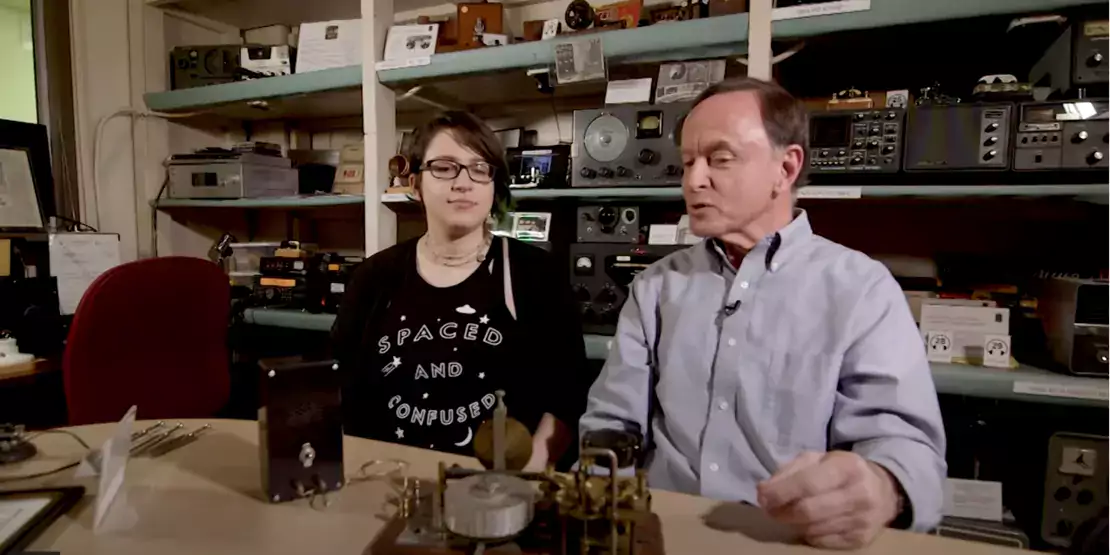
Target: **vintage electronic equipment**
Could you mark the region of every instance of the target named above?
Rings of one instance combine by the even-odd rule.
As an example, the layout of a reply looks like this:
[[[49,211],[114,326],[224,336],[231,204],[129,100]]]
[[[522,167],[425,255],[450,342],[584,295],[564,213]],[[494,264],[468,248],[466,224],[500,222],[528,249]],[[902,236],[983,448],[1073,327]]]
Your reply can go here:
[[[571,279],[573,294],[578,303],[585,333],[611,334],[615,332],[617,319],[621,308],[628,295],[628,288],[634,277],[653,263],[673,252],[683,249],[688,245],[634,245],[595,243],[575,243],[570,245]]]
[[[251,198],[296,195],[298,188],[298,178],[296,170],[292,169],[288,158],[230,151],[213,151],[209,150],[193,154],[173,155],[168,165],[169,186],[168,191],[170,198]]]
[[[313,258],[310,272],[308,276],[308,302],[305,308],[311,312],[333,312],[337,311],[356,267],[364,260],[360,257],[348,257],[333,253],[322,253]]]
[[[608,243],[640,243],[640,233],[639,208],[634,206],[582,206],[577,209],[577,241],[581,243],[597,242]]]
[[[690,103],[671,103],[660,105],[616,105],[601,109],[574,111],[575,156],[572,161],[572,187],[679,185],[681,182],[683,168],[680,154],[675,142],[675,134],[681,120],[689,110]]]
[[[319,193],[328,193],[332,191],[340,161],[340,150],[325,150],[289,149],[288,154],[290,159],[298,174],[298,193],[304,195]]]
[[[1043,510],[1040,532],[1043,540],[1055,546],[1068,547],[1077,529],[1086,521],[1097,516],[1107,505],[1108,457],[1110,453],[1106,436],[1066,433],[1056,433],[1049,440],[1049,450],[1045,476]]]
[[[240,63],[245,77],[254,78],[286,75],[290,75],[294,73],[293,61],[295,54],[295,49],[288,45],[267,46],[263,45],[242,46],[240,53]]]
[[[38,452],[37,448],[29,441],[23,425],[15,425],[7,423],[0,423],[0,465],[17,463],[34,457]]]
[[[585,0],[573,0],[567,7],[564,14],[564,20],[568,27],[572,30],[578,31],[587,29],[594,24],[595,14],[592,4]]]
[[[260,258],[259,263],[259,272],[265,276],[304,276],[308,275],[311,262],[303,258],[282,257],[274,256],[265,256]]]
[[[596,27],[628,29],[637,27],[641,18],[642,6],[642,0],[628,0],[626,1],[603,5],[595,8],[595,19],[594,23]]]
[[[1028,549],[1030,544],[1028,536],[1020,529],[1003,523],[967,518],[944,517],[933,533],[939,536],[1004,546],[1019,549]]]
[[[271,363],[259,361],[262,372],[259,417],[259,438],[262,487],[266,499],[272,502],[281,502],[299,498],[322,496],[339,489],[345,484],[343,461],[343,436],[340,391],[341,382],[338,361]]]
[[[908,112],[904,142],[904,169],[909,172],[920,171],[1007,170],[1010,166],[1010,146],[1014,106],[1008,103],[992,104],[968,104],[920,105],[911,107]]]
[[[810,114],[810,129],[809,162],[811,171],[817,173],[867,172],[872,173],[893,173],[900,170],[902,158],[902,140],[905,118],[905,110],[889,108],[880,110],[869,110],[814,112]]]
[[[256,306],[285,307],[300,308],[308,304],[308,286],[307,277],[257,276],[251,296]]]
[[[458,33],[458,42],[464,48],[474,48],[484,46],[483,35],[488,34],[504,34],[503,19],[504,10],[501,3],[480,2],[482,3],[461,3],[457,5]]]
[[[1049,348],[1055,360],[1069,374],[1107,378],[1110,353],[1108,346],[1108,321],[1107,308],[1110,301],[1108,282],[1073,278],[1053,278],[1045,281],[1043,290],[1038,300],[1038,307]]]
[[[507,416],[503,391],[497,391],[497,403],[492,420],[483,423],[474,437],[475,454],[488,470],[475,470],[441,464],[435,483],[408,478],[402,465],[376,474],[382,479],[400,479],[399,512],[370,544],[370,555],[464,555],[480,551],[534,555],[586,555],[602,553],[616,555],[661,555],[665,552],[659,518],[651,512],[645,472],[641,469],[629,477],[617,474],[622,466],[635,460],[626,455],[638,451],[639,438],[626,432],[584,433],[577,469],[572,473],[555,472],[550,466],[543,472],[522,472],[531,450],[531,438],[525,426]]]
[[[170,54],[170,62],[171,90],[176,90],[232,82],[240,78],[240,53],[242,45],[187,46],[174,48]]]
[[[40,276],[31,278],[15,277],[0,278],[0,338],[6,330],[16,339],[22,352],[44,357],[58,354],[63,351],[67,330],[60,311],[57,277]]]
[[[1104,20],[1081,20],[1067,27],[1030,71],[1029,81],[1038,86],[1047,86],[1055,92],[1065,92],[1073,89],[1106,84],[1110,81],[1110,70],[1107,59],[1110,54],[1110,21]]]
[[[1108,166],[1108,131],[1108,114],[1110,103],[1105,99],[1084,99],[1080,100],[1020,104],[1017,130],[1014,142],[1014,170],[1100,169],[1104,171]]]
[[[513,188],[563,188],[568,186],[570,166],[570,145],[555,145],[547,146],[507,148],[507,154],[510,177],[509,186]]]

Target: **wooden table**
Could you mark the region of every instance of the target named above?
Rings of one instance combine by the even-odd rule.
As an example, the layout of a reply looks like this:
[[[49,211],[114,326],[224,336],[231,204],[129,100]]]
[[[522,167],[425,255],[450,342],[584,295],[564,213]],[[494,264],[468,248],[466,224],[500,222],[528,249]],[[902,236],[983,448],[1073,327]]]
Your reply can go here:
[[[55,523],[30,546],[31,550],[92,554],[133,555],[288,553],[364,554],[383,523],[389,486],[380,482],[362,482],[345,487],[327,510],[315,510],[304,500],[274,505],[262,501],[260,478],[257,423],[252,421],[212,420],[214,431],[196,442],[156,459],[140,458],[129,462],[122,498],[118,498],[109,515],[109,527],[96,533],[92,529],[96,481],[74,478],[72,470],[39,480],[0,484],[0,490],[78,484],[85,485],[89,493],[82,502]],[[820,551],[789,542],[790,533],[767,519],[758,509],[655,489],[652,508],[661,517],[667,554],[696,555],[755,553],[762,554],[800,554]],[[410,462],[410,475],[433,477],[439,460],[477,468],[476,460],[347,436],[345,445],[346,474],[354,475],[362,463],[372,459],[399,458]],[[861,553],[908,555],[981,555],[1015,552],[987,545],[891,530]],[[26,474],[58,467],[79,457],[83,449],[70,437],[52,433],[35,439],[41,454],[33,461],[0,469],[0,477]],[[108,437],[113,425],[96,425],[69,428],[95,447]],[[134,509],[133,523],[119,517],[121,504]],[[185,421],[187,430],[199,426],[203,421]]]

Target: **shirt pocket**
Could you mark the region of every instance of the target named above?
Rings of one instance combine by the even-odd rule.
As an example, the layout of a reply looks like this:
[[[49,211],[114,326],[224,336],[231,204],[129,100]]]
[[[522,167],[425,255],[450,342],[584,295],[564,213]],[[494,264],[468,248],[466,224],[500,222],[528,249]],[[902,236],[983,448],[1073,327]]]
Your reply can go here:
[[[828,427],[834,406],[840,367],[840,358],[821,353],[811,353],[796,351],[771,350],[759,359],[754,370],[760,373],[763,381],[763,391],[755,393],[762,396],[761,402],[756,404],[762,408],[756,425],[762,432],[763,440],[778,448],[779,452],[794,453],[804,450],[823,451],[827,448]]]

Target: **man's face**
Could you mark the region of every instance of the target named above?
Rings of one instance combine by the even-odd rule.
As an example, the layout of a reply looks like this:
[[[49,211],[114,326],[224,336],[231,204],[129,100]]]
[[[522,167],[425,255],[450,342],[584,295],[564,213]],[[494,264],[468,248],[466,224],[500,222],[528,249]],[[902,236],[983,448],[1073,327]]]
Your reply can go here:
[[[801,149],[781,149],[772,144],[763,125],[759,100],[753,91],[740,91],[716,95],[702,102],[688,115],[681,132],[681,149],[684,166],[683,192],[693,234],[703,237],[718,237],[745,229],[754,221],[768,212],[776,202],[790,202],[790,188],[797,171],[784,162],[784,158],[801,155]]]

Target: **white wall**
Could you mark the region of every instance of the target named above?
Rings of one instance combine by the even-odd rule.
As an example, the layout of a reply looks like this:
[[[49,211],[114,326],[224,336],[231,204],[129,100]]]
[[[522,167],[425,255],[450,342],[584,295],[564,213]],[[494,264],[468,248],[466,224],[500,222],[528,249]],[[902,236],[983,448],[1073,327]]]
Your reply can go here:
[[[29,0],[1,0],[0,5],[0,87],[0,119],[4,119],[34,123],[38,121],[36,94],[33,41]]]

